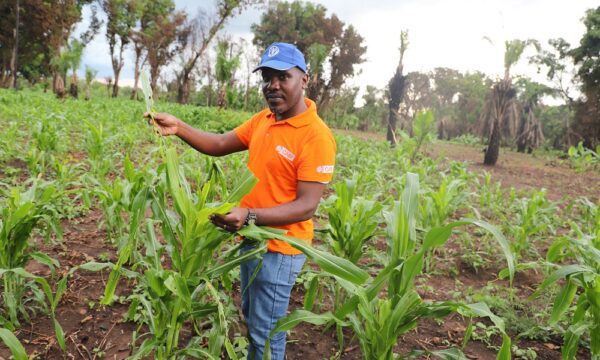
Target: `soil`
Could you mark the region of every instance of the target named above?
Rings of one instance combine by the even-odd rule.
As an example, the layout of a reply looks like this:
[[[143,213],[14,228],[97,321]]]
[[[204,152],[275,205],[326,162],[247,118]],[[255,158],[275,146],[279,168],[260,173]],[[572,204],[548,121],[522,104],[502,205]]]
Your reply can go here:
[[[545,158],[517,152],[506,148],[501,148],[498,163],[494,166],[487,166],[483,164],[484,152],[484,145],[466,145],[443,142],[425,145],[424,152],[430,157],[467,162],[469,170],[480,174],[487,172],[491,174],[493,182],[500,182],[504,188],[513,187],[518,190],[535,190],[546,189],[548,198],[555,201],[568,197],[572,198],[584,196],[594,202],[600,200],[600,172],[592,170],[577,172],[570,167],[567,162],[553,157]],[[385,140],[385,136],[381,134],[346,130],[336,130],[340,134],[351,135],[366,140]]]
[[[39,315],[15,332],[29,353],[41,359],[124,359],[129,355],[132,335],[136,328],[136,324],[121,321],[128,305],[119,303],[106,308],[98,304],[108,276],[107,271],[93,273],[78,271],[70,278],[67,290],[57,309],[56,315],[65,332],[67,347],[66,357],[62,354],[55,340],[52,321],[48,316]],[[550,198],[557,201],[566,197],[584,196],[597,200],[600,193],[600,174],[591,172],[577,173],[564,165],[509,151],[502,151],[497,167],[485,167],[481,164],[483,156],[479,147],[441,143],[428,147],[427,152],[434,156],[446,157],[451,160],[467,161],[470,169],[479,173],[490,172],[493,181],[501,181],[503,186],[520,190],[546,188]],[[83,216],[63,222],[64,238],[62,244],[45,244],[37,238],[38,247],[60,262],[61,276],[74,266],[91,261],[117,261],[114,248],[106,244],[106,233],[99,224],[103,214],[95,210]],[[436,272],[420,279],[420,293],[424,300],[453,300],[453,294],[467,288],[478,289],[499,281],[496,276],[502,264],[492,265],[499,267],[474,270],[452,257],[460,245],[454,244],[448,247],[446,257],[451,259],[450,263],[442,264]],[[452,315],[440,323],[430,320],[420,322],[417,328],[398,339],[396,352],[406,353],[416,349],[432,350],[461,345],[467,324],[466,320],[457,315]],[[340,351],[335,330],[301,323],[288,336],[287,359],[328,359]],[[534,349],[538,359],[560,359],[560,338],[544,341],[514,340],[520,349]],[[526,272],[515,277],[514,286],[520,296],[527,297],[542,279],[540,274]],[[471,340],[464,351],[469,359],[495,359],[495,351],[481,341]],[[359,344],[350,331],[345,328],[343,345],[340,355],[341,359],[362,359]],[[289,309],[302,308],[304,290],[302,286],[296,286]],[[47,269],[33,263],[28,266],[28,270],[39,275],[49,276]],[[130,292],[131,284],[121,281],[116,293],[125,295]],[[0,344],[0,360],[11,358],[7,348]],[[581,349],[578,358],[589,358],[589,354]],[[501,339],[496,338],[493,345],[498,346]],[[239,297],[235,301],[239,307]]]

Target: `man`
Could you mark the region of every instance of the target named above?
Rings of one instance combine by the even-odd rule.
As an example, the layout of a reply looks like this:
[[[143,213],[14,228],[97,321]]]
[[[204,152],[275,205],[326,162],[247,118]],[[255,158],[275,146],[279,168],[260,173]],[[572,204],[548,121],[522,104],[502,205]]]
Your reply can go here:
[[[162,135],[176,135],[200,152],[214,156],[220,156],[244,150],[249,150],[248,167],[259,180],[254,189],[242,199],[240,206],[221,216],[214,216],[211,220],[215,225],[233,233],[246,224],[251,223],[288,230],[287,235],[311,241],[313,237],[313,225],[311,219],[317,207],[327,183],[331,180],[334,168],[336,145],[330,130],[318,116],[315,103],[302,95],[309,79],[303,54],[293,45],[285,43],[273,43],[265,51],[255,72],[260,70],[262,77],[262,89],[268,108],[258,113],[234,130],[224,134],[215,134],[199,131],[171,115],[162,113],[155,114],[154,118]],[[258,261],[251,261],[241,265],[242,311],[248,325],[250,343],[248,358],[262,359],[266,340],[279,319],[286,315],[292,288],[305,260],[305,256],[285,242],[270,240],[259,271],[253,281],[249,281],[258,265]],[[273,359],[283,359],[285,352],[285,332],[274,335],[271,339],[271,354]]]

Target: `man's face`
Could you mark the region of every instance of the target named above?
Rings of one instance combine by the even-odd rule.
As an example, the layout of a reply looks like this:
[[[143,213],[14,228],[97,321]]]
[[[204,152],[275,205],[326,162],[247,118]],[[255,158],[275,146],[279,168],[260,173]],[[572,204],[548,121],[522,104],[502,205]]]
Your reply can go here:
[[[308,76],[298,68],[295,67],[285,71],[268,68],[263,68],[261,72],[262,76],[262,90],[270,110],[276,115],[277,120],[287,119],[304,111],[305,107],[303,96],[303,91],[306,86],[308,80]]]

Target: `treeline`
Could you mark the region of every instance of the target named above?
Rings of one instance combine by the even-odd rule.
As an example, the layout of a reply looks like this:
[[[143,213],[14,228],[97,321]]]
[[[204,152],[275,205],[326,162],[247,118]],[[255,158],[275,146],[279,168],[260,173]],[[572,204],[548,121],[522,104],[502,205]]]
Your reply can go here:
[[[4,17],[0,28],[0,82],[4,87],[14,86],[18,75],[32,84],[52,78],[52,90],[59,96],[65,96],[64,84],[70,71],[73,86],[77,86],[76,72],[79,68],[85,45],[90,42],[106,22],[105,36],[109,46],[113,75],[110,81],[113,87],[112,96],[118,96],[120,73],[124,65],[124,53],[128,48],[134,51],[134,83],[132,96],[136,95],[140,70],[143,65],[149,69],[151,86],[155,91],[163,69],[170,64],[175,70],[174,79],[165,84],[168,89],[176,91],[178,103],[188,103],[191,93],[204,84],[217,89],[217,105],[227,101],[227,88],[235,84],[235,73],[241,64],[241,57],[247,57],[246,63],[257,64],[260,49],[277,40],[294,42],[307,55],[311,70],[311,83],[307,95],[318,100],[319,105],[326,106],[348,78],[354,76],[354,65],[363,62],[366,48],[363,44],[364,40],[351,25],[346,25],[334,15],[328,16],[324,6],[301,2],[278,3],[267,8],[259,23],[252,26],[254,35],[253,46],[242,41],[233,41],[225,36],[217,37],[228,19],[250,6],[264,6],[260,0],[216,0],[213,13],[201,11],[194,18],[176,9],[173,0],[79,0],[67,1],[23,0],[16,1],[0,0],[0,8]],[[72,33],[81,19],[84,6],[90,6],[92,15],[89,29],[76,38]],[[216,37],[215,60],[207,55]],[[104,12],[107,20],[99,20],[100,9]]]
[[[543,45],[534,40],[512,40],[505,43],[505,77],[493,80],[481,72],[463,73],[452,69],[438,68],[426,73],[405,71],[403,63],[404,54],[410,51],[407,32],[401,33],[399,61],[393,77],[383,90],[368,85],[362,96],[362,106],[356,106],[359,89],[347,86],[347,81],[356,74],[356,65],[365,62],[366,47],[364,39],[352,25],[346,24],[334,14],[329,15],[324,6],[307,2],[265,2],[258,0],[215,0],[212,8],[192,16],[176,9],[173,0],[0,0],[0,85],[6,87],[42,84],[62,98],[68,94],[78,98],[80,82],[77,76],[85,46],[96,36],[104,36],[109,46],[108,56],[113,70],[112,76],[106,78],[112,97],[119,96],[121,74],[128,50],[133,53],[134,83],[127,95],[136,98],[141,68],[147,69],[154,91],[173,101],[254,111],[264,106],[258,83],[250,74],[260,55],[260,51],[273,41],[293,42],[306,54],[310,77],[307,95],[316,101],[324,117],[332,126],[351,129],[387,131],[389,141],[395,143],[398,129],[411,133],[413,115],[423,108],[432,109],[437,120],[438,137],[446,139],[470,134],[486,139],[492,152],[501,144],[516,146],[521,151],[529,151],[543,144],[563,149],[582,140],[587,147],[595,147],[600,141],[600,59],[600,7],[587,11],[583,20],[587,30],[576,48],[560,38]],[[263,9],[260,21],[252,25],[253,39],[251,43],[222,34],[226,21],[250,7]],[[528,46],[536,47],[536,55],[527,60],[547,77],[551,86],[539,84],[525,78],[514,78],[510,71]],[[91,8],[88,27],[76,37],[74,33],[85,7]],[[561,99],[565,106],[544,106],[541,100],[548,95]],[[89,97],[89,85],[96,75],[95,70],[86,67],[86,98]]]

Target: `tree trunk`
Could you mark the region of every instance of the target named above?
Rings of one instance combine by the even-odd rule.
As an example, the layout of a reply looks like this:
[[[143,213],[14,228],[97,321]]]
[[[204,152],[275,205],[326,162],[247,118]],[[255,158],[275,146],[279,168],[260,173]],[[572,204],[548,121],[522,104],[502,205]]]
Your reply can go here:
[[[16,22],[14,32],[14,37],[15,41],[12,53],[11,62],[11,68],[12,84],[8,84],[13,86],[15,90],[18,88],[18,57],[19,37],[20,15],[20,2],[21,1],[17,0],[16,5]]]
[[[70,85],[70,94],[73,98],[77,99],[78,97],[78,86],[76,84],[72,83]]]
[[[493,166],[495,165],[499,157],[500,139],[501,132],[500,131],[500,127],[497,119],[494,123],[492,133],[491,133],[484,159],[484,165]]]
[[[152,66],[151,64],[150,73],[150,84],[153,94],[156,94],[157,92],[157,86],[159,71],[159,67],[157,66]]]
[[[136,43],[135,50],[135,55],[134,76],[134,84],[133,89],[131,95],[131,100],[136,99],[137,96],[138,84],[140,74],[140,70],[141,48],[140,49]]]
[[[64,81],[61,74],[55,72],[53,85],[54,91],[57,97],[61,99],[64,98],[65,94]]]
[[[248,71],[248,74],[246,78],[245,90],[244,99],[243,111],[247,111],[249,100],[250,82],[250,71]]]
[[[118,96],[119,88],[118,83],[120,75],[120,73],[122,65],[115,69],[114,74],[115,76],[113,85],[112,90],[112,97],[115,98]]]
[[[517,152],[524,153],[526,149],[526,142],[525,140],[526,134],[525,134],[527,118],[528,114],[523,114],[521,118],[519,129],[517,136]],[[524,111],[525,113],[529,110],[525,109]]]
[[[131,94],[130,99],[132,99],[132,100],[137,98],[138,85],[139,79],[139,69],[136,67],[134,71],[134,85]]]
[[[189,101],[189,99],[191,88],[192,79],[190,77],[190,72],[184,69],[181,75],[181,78],[179,82],[177,98],[177,102],[181,104],[187,104]]]
[[[227,107],[226,92],[226,85],[224,84],[220,89],[218,95],[218,102],[217,104],[219,108],[225,108]]]
[[[77,99],[78,97],[78,81],[77,74],[75,69],[73,69],[73,70],[70,87],[70,94],[73,98]]]
[[[396,135],[395,135],[397,120],[397,116],[395,112],[391,107],[389,110],[388,119],[387,134],[386,138],[389,143],[394,147],[397,143]]]

